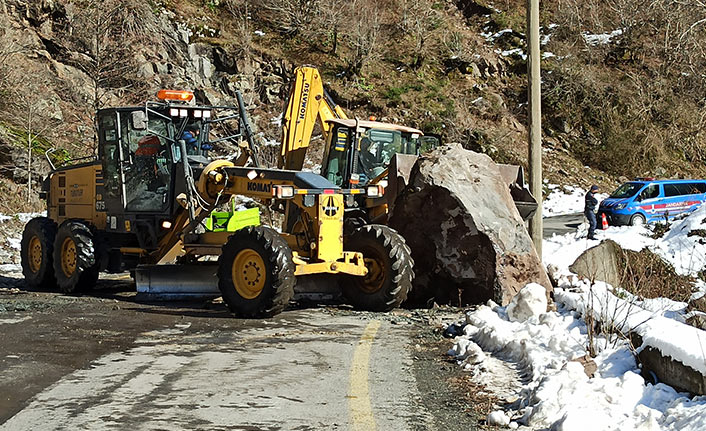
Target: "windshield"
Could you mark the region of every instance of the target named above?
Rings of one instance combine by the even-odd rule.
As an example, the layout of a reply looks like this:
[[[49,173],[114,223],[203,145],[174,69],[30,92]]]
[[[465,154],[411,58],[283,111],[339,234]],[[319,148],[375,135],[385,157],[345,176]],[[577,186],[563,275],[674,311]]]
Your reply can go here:
[[[633,197],[645,184],[639,183],[631,183],[629,182],[622,185],[611,194],[609,198],[626,198]]]
[[[369,129],[361,134],[360,143],[360,150],[358,154],[358,173],[361,174],[361,183],[364,183],[380,175],[388,166],[395,153],[408,154],[418,154],[418,150],[421,143],[419,134],[404,133],[392,130]]]

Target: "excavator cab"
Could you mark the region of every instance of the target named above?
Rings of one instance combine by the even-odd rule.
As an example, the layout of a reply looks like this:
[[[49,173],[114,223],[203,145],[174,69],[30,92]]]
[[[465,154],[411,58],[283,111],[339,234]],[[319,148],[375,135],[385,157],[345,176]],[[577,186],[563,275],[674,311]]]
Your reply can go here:
[[[438,137],[426,136],[419,130],[408,127],[372,121],[346,120],[335,119],[328,122],[334,126],[324,153],[324,162],[322,166],[322,175],[338,186],[347,187],[364,187],[371,181],[385,172],[395,154],[419,155],[439,145]]]

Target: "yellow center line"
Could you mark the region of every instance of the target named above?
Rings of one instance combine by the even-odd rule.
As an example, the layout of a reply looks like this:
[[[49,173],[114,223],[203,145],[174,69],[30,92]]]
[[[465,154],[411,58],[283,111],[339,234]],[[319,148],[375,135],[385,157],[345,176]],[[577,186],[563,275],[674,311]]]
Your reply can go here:
[[[376,334],[381,324],[379,320],[374,320],[369,323],[364,331],[354,352],[351,368],[349,402],[350,414],[353,430],[368,431],[376,431],[376,425],[370,401],[368,379],[369,363],[372,344]]]

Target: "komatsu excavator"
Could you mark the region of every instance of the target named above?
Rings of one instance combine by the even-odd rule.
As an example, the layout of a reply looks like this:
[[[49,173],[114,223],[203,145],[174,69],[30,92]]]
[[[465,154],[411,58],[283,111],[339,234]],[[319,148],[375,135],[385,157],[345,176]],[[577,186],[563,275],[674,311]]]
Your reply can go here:
[[[26,224],[21,243],[22,269],[29,288],[59,288],[65,293],[76,293],[93,288],[101,271],[116,272],[148,268],[155,277],[164,276],[179,284],[202,283],[204,279],[215,279],[225,302],[234,314],[245,317],[270,316],[282,311],[294,295],[296,278],[314,274],[332,274],[337,277],[350,304],[365,310],[388,310],[401,304],[412,285],[413,263],[403,238],[388,226],[368,225],[343,238],[344,204],[369,191],[369,199],[379,196],[379,189],[345,188],[311,172],[260,168],[250,126],[239,92],[237,106],[196,106],[191,92],[160,90],[157,101],[140,106],[103,109],[97,112],[98,157],[88,162],[53,169],[44,183],[42,195],[47,200],[47,217],[34,218]],[[215,211],[234,195],[244,195],[286,211],[282,232],[253,221],[241,229],[221,221],[223,212]],[[243,156],[233,160],[213,160],[207,155],[216,143],[227,139],[239,144]],[[216,138],[213,129],[230,131]],[[254,166],[244,167],[248,157]]]
[[[359,196],[351,206],[346,207],[346,231],[371,223],[386,224],[390,208],[408,180],[410,172],[418,155],[439,145],[441,140],[435,136],[425,136],[422,131],[411,127],[370,120],[350,119],[326,91],[319,70],[310,66],[303,66],[295,69],[293,81],[283,115],[281,152],[278,167],[290,170],[301,170],[310,144],[314,127],[318,122],[325,142],[321,167],[321,175],[339,187],[372,189],[379,188],[379,196],[372,198],[368,196]],[[524,219],[531,217],[536,207],[536,202],[524,185],[523,172],[520,166],[499,165],[500,171],[510,188],[517,207]]]

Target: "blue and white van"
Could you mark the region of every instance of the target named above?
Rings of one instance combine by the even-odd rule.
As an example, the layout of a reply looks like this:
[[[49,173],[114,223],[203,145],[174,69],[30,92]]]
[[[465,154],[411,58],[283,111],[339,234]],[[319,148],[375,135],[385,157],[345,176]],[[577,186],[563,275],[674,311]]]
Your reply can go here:
[[[598,212],[598,222],[600,226],[602,214],[605,214],[609,225],[641,225],[646,223],[669,220],[677,216],[693,211],[706,201],[706,180],[660,180],[640,179],[622,184],[606,199],[601,202]]]

